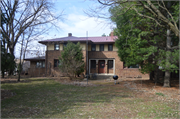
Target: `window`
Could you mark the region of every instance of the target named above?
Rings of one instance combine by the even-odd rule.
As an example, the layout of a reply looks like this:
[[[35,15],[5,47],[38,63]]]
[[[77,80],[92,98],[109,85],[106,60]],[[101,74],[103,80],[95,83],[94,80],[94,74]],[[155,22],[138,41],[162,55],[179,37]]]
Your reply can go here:
[[[99,45],[100,51],[104,51],[104,44],[101,44]]]
[[[54,67],[58,67],[60,63],[58,59],[54,59]]]
[[[36,67],[39,68],[44,68],[45,66],[45,61],[39,61],[37,62],[36,63]]]
[[[113,45],[112,44],[108,44],[108,51],[113,51]]]
[[[39,62],[36,62],[36,66],[38,69],[39,65]]]
[[[139,68],[139,65],[137,64],[135,65],[128,66],[128,68]]]
[[[45,61],[42,62],[42,67],[45,67]]]
[[[91,47],[91,51],[96,51],[96,44],[92,44]]]
[[[96,60],[91,60],[91,69],[96,68]]]
[[[67,45],[67,43],[64,43],[63,45],[63,49],[64,51],[64,47],[68,46]]]
[[[113,60],[108,60],[108,67],[109,69],[113,69]]]
[[[54,50],[59,50],[59,44],[54,44]]]

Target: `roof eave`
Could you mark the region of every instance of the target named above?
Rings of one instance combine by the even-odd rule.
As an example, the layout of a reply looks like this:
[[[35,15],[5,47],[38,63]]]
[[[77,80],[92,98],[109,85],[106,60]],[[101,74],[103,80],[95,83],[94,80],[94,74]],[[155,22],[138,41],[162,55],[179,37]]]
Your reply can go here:
[[[45,61],[45,59],[25,59],[23,60],[30,61]]]
[[[45,44],[51,43],[49,44],[56,43],[66,43],[70,41],[39,41],[39,43],[43,44],[47,45]],[[87,40],[81,41],[77,40],[77,41],[74,40],[69,42],[75,42],[86,43],[87,41]],[[89,40],[88,41],[90,43],[93,41]]]

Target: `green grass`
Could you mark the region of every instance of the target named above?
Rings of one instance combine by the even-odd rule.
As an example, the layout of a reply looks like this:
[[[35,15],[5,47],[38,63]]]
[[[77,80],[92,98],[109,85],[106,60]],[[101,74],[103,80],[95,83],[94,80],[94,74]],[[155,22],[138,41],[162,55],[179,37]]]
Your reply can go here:
[[[135,95],[131,90],[112,85],[97,86],[89,87],[85,87],[69,85],[64,85],[57,82],[51,79],[29,79],[28,78],[29,82],[19,83],[9,83],[1,84],[1,88],[10,90],[16,93],[16,95],[8,99],[2,100],[1,105],[1,114],[2,118],[63,118],[179,118],[177,112],[178,108],[178,104],[174,103],[166,103],[158,101],[148,100],[143,98],[139,98],[135,97]]]
[[[162,93],[155,93],[157,94],[155,95],[164,96],[164,94]]]

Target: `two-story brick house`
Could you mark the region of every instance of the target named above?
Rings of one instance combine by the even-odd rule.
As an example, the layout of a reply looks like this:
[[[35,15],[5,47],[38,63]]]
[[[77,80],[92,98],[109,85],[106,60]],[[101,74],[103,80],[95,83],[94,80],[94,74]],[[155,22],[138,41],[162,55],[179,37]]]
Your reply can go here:
[[[139,72],[139,68],[138,66],[132,67],[124,67],[124,65],[122,61],[121,62],[117,52],[118,50],[115,46],[115,41],[117,37],[116,36],[96,37],[74,37],[70,32],[67,37],[57,38],[48,40],[40,41],[38,42],[47,46],[46,56],[41,58],[37,58],[25,59],[31,61],[31,67],[29,71],[31,75],[36,76],[35,72],[38,72],[38,68],[42,68],[39,71],[41,76],[42,75],[48,76],[52,74],[52,71],[56,71],[60,70],[58,68],[59,58],[63,49],[69,41],[73,42],[74,43],[80,42],[81,48],[82,46],[82,51],[84,56],[85,68],[84,74],[88,73],[89,74],[106,75],[117,75],[120,77],[133,77],[139,75],[140,75],[144,78],[148,78],[150,76],[147,74],[142,74]],[[33,67],[34,71],[30,71]],[[34,72],[35,74],[31,74]]]

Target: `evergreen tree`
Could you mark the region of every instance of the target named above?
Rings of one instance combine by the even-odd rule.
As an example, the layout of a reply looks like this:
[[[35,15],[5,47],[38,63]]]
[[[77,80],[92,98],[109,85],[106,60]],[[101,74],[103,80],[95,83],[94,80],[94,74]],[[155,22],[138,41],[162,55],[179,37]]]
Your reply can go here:
[[[153,20],[138,16],[136,12],[133,10],[128,10],[124,15],[125,8],[124,11],[120,10],[123,6],[114,6],[109,9],[109,10],[112,16],[111,19],[117,26],[118,27],[114,29],[115,35],[119,36],[118,37],[116,41],[116,46],[118,49],[118,54],[121,60],[121,61],[125,62],[127,67],[128,66],[138,64],[141,66],[141,72],[144,73],[149,73],[153,71],[157,72],[156,73],[155,77],[155,81],[159,80],[158,79],[158,74],[159,66],[161,66],[163,71],[171,71],[178,70],[179,68],[178,63],[179,59],[179,55],[178,54],[179,50],[171,49],[173,50],[169,51],[166,50],[166,33],[167,29],[165,28],[161,28],[157,27],[157,25]],[[178,37],[173,34],[172,41],[172,46],[177,46],[178,44]],[[139,6],[138,10],[143,12],[142,13],[142,14],[146,12],[146,9],[141,9]],[[168,51],[168,56],[171,56],[170,60],[166,60],[167,55]],[[172,10],[175,8],[171,8]],[[167,64],[169,64],[168,66],[167,68]],[[122,15],[117,15],[120,14]]]
[[[1,46],[1,68],[2,78],[4,78],[4,72],[8,72],[15,69],[16,65],[15,61],[14,60],[14,56],[7,52],[7,48],[5,46],[7,43],[5,35],[2,33],[0,34],[1,42],[0,40]],[[6,19],[4,12],[3,14],[1,10],[1,27],[4,23],[5,25],[8,21],[7,17]]]
[[[64,51],[61,53],[61,57],[59,59],[59,67],[62,73],[66,74],[67,75],[72,79],[72,77],[73,77],[80,74],[84,71],[84,64],[83,57],[82,48],[80,47],[80,43],[75,44],[71,42],[67,42],[69,43],[64,47]]]

